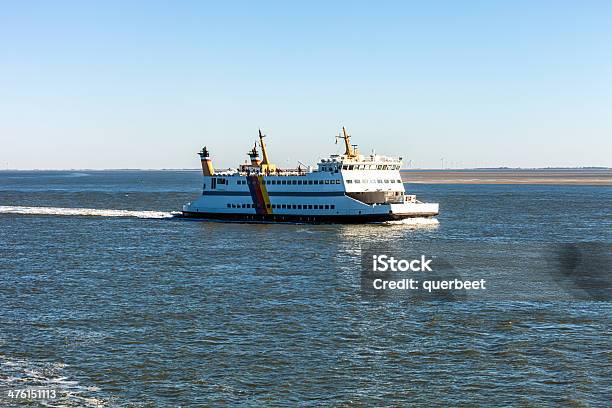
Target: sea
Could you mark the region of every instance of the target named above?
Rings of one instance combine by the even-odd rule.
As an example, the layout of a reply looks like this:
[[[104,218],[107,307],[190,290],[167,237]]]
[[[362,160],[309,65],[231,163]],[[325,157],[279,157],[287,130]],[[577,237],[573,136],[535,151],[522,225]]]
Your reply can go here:
[[[604,258],[612,242],[612,186],[422,184],[406,183],[406,190],[423,201],[441,204],[437,218],[364,225],[328,225],[245,223],[185,220],[174,216],[183,204],[196,198],[201,191],[201,173],[194,171],[0,171],[0,406],[72,407],[311,406],[357,407],[439,406],[472,407],[609,406],[612,387],[611,348],[610,264]],[[461,277],[505,282],[506,292],[480,292],[448,299],[411,296],[373,296],[362,290],[363,249],[383,251],[393,248],[417,248],[450,264]],[[563,266],[576,263],[585,245],[593,247],[600,263],[586,265],[597,272],[598,286],[584,288],[576,276],[568,276]],[[21,398],[10,390],[55,389],[55,398]],[[550,270],[543,289],[534,289],[532,280],[547,264]]]

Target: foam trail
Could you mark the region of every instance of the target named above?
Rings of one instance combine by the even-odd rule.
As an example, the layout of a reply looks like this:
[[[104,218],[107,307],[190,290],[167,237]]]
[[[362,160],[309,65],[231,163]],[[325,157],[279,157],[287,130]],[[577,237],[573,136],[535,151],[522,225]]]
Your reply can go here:
[[[5,206],[0,206],[0,214],[45,215],[74,216],[90,216],[113,217],[130,217],[150,219],[158,219],[171,218],[174,216],[172,212],[150,211],[140,211],[128,210],[106,209],[72,208],[50,207]]]
[[[436,227],[439,225],[439,221],[435,218],[406,218],[401,220],[387,221],[383,224],[392,225],[400,225],[411,226],[416,228],[421,227]]]

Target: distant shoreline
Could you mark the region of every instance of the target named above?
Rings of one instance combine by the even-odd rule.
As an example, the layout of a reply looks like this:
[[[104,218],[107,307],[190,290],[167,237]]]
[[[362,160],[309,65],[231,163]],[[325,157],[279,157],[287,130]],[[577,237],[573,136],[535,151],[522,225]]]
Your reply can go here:
[[[548,168],[546,169],[491,169],[435,170],[401,170],[402,180],[407,183],[434,184],[522,184],[567,185],[579,185],[612,186],[612,169],[608,168]]]

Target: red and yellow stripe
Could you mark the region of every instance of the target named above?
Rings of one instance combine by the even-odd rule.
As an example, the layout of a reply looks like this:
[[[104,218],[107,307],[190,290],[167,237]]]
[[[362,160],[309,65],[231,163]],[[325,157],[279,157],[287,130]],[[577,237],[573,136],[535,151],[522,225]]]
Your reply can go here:
[[[247,176],[247,182],[253,203],[255,205],[256,213],[259,214],[272,214],[272,210],[270,201],[263,175],[258,175]]]

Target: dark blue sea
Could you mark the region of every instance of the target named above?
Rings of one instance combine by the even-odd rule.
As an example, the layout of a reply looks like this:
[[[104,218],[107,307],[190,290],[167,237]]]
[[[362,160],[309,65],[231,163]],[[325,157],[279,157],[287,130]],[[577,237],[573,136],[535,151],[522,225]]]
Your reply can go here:
[[[581,295],[561,284],[534,291],[529,279],[538,270],[540,248],[562,251],[585,244],[606,248],[612,243],[612,188],[583,186],[406,184],[406,189],[424,201],[441,203],[438,219],[375,225],[247,224],[182,220],[171,215],[198,195],[202,177],[197,171],[106,171],[20,172],[1,171],[0,182],[0,406],[141,407],[242,406],[466,406],[593,406],[609,406],[611,386],[611,310],[606,294],[579,287]],[[468,277],[486,273],[517,289],[502,296],[447,300],[365,296],[360,287],[361,249],[365,248],[425,247]],[[8,391],[33,387],[57,389],[56,400],[9,399]],[[598,264],[605,284],[610,264]]]

